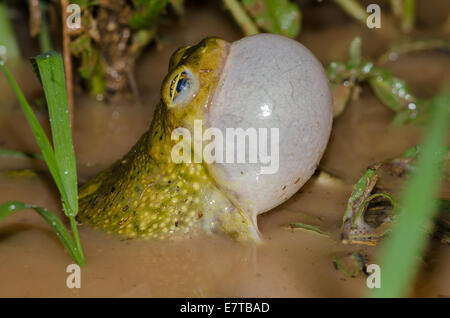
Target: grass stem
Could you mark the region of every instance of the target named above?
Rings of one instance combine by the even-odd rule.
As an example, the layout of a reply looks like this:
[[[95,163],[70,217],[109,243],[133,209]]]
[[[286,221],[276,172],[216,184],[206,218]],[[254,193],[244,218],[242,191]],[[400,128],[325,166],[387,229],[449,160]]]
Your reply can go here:
[[[224,5],[230,12],[236,21],[243,31],[246,36],[255,34],[260,33],[257,26],[246,12],[245,8],[240,4],[238,0],[223,0]]]
[[[334,1],[337,5],[343,9],[343,11],[353,18],[360,22],[361,24],[366,25],[366,22],[368,15],[359,2],[354,0],[334,0]]]
[[[11,63],[15,63],[15,62],[20,60],[21,58],[19,47],[16,38],[15,34],[8,15],[8,11],[5,3],[0,1],[0,59],[7,60]]]
[[[70,36],[67,23],[68,16],[67,9],[69,2],[68,0],[61,0],[62,16],[63,43],[63,57],[65,73],[66,84],[67,92],[67,98],[69,114],[70,122],[70,127],[73,127],[74,109],[73,79],[72,72],[72,66],[70,46]]]
[[[40,31],[39,36],[39,40],[41,51],[42,52],[46,52],[52,50],[52,45],[51,38],[48,26],[47,13],[47,3],[44,1],[40,1],[41,18]]]

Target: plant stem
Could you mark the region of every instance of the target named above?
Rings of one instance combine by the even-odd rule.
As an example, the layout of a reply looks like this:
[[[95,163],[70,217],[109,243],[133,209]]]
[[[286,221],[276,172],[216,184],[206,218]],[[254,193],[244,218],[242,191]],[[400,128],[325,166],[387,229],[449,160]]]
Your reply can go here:
[[[76,253],[79,259],[78,260],[80,266],[84,265],[85,261],[84,253],[83,252],[79,235],[77,227],[77,224],[74,216],[71,216],[70,219],[71,226],[75,243],[76,247]]]
[[[237,23],[243,31],[245,35],[252,35],[260,33],[258,28],[252,20],[247,14],[245,10],[239,2],[238,0],[223,0],[224,6],[230,11]]]
[[[354,0],[334,0],[335,3],[339,6],[350,16],[357,20],[361,23],[365,25],[368,16],[366,12],[361,5],[361,4]]]
[[[42,53],[45,52],[52,50],[52,46],[51,39],[48,27],[47,14],[46,16],[47,10],[47,3],[43,1],[40,2],[41,16],[41,23],[40,27],[39,40],[41,51]]]
[[[68,103],[68,108],[71,128],[73,127],[74,107],[73,82],[72,75],[72,65],[70,47],[70,37],[68,28],[67,24],[67,20],[68,16],[66,11],[68,4],[68,0],[61,0],[62,16],[63,41],[63,57],[65,73],[66,84]]]
[[[16,38],[11,24],[9,19],[6,5],[4,2],[0,2],[0,59],[2,58],[7,59],[11,62],[17,61],[21,59],[20,52]]]
[[[415,0],[403,0],[403,5],[402,26],[402,30],[405,32],[409,32],[413,29],[415,21],[416,9],[416,5]]]
[[[402,16],[403,6],[402,1],[404,0],[390,0],[390,6],[393,14],[396,18],[400,18]]]

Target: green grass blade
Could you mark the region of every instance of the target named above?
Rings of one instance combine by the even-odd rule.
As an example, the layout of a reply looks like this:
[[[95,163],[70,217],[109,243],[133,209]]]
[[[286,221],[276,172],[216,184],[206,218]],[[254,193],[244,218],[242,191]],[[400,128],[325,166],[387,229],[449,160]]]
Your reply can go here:
[[[304,223],[298,222],[293,222],[285,225],[283,227],[287,229],[302,229],[311,232],[326,236],[330,237],[329,236],[329,233],[322,230],[316,226]]]
[[[450,92],[447,92],[432,100],[434,111],[430,120],[427,133],[415,171],[410,180],[400,200],[400,208],[398,220],[393,227],[391,235],[382,247],[380,252],[381,288],[372,290],[371,297],[399,297],[404,296],[420,264],[418,256],[424,251],[427,240],[427,233],[421,229],[427,221],[432,219],[437,209],[437,202],[435,198],[439,189],[440,167],[439,163],[443,158],[445,152],[441,151],[445,146],[449,118]]]
[[[51,50],[52,50],[52,45],[50,33],[48,25],[47,16],[47,4],[44,0],[40,2],[41,14],[41,23],[39,36],[39,40],[41,51],[41,52],[45,52]]]
[[[70,207],[70,210],[65,213],[74,216],[78,213],[78,203],[77,180],[75,155],[73,147],[65,83],[65,79],[63,63],[61,55],[54,51],[49,51],[32,59],[32,63],[37,71],[43,87],[48,105],[55,157],[61,178],[62,185],[66,193],[67,197],[63,197]]]
[[[52,147],[45,133],[39,123],[31,108],[19,87],[7,68],[0,59],[0,68],[4,74],[12,88],[16,96],[34,135],[39,147],[46,162],[50,172],[59,190],[63,197],[65,196],[65,191],[62,184],[61,179],[56,160]]]
[[[65,247],[69,246],[68,238],[74,247],[73,251],[77,252],[76,258],[79,264],[84,264],[84,257],[75,219],[78,209],[78,198],[77,189],[76,166],[71,134],[70,125],[65,87],[64,72],[61,56],[54,52],[49,52],[44,56],[40,56],[33,60],[36,69],[43,85],[49,108],[50,120],[54,142],[55,152],[22,92],[2,60],[0,58],[0,68],[6,77],[16,96],[35,137],[44,158],[61,195],[64,211],[69,218],[73,233],[75,244],[71,240],[70,235],[62,237],[62,241]],[[29,206],[33,208],[44,217],[51,218],[46,211],[39,207]],[[68,193],[65,188],[69,189]]]
[[[6,217],[18,211],[25,209],[34,209],[51,227],[72,258],[76,263],[80,265],[84,265],[84,257],[81,251],[77,248],[72,239],[69,233],[60,220],[56,215],[47,209],[33,205],[27,204],[20,202],[12,201],[0,204],[0,221]]]
[[[343,11],[351,17],[357,20],[362,24],[365,26],[368,15],[368,14],[365,9],[359,1],[353,0],[334,0],[335,3],[339,6],[340,6]]]
[[[12,157],[17,158],[31,158],[35,159],[42,160],[44,159],[42,155],[38,154],[23,152],[12,150],[4,149],[0,149],[0,156]]]
[[[5,55],[7,59],[11,61],[16,61],[21,59],[19,47],[8,15],[6,3],[0,2],[0,46],[4,46],[6,49]]]
[[[403,0],[403,9],[402,26],[402,30],[405,32],[411,32],[414,27],[416,15],[416,0]]]

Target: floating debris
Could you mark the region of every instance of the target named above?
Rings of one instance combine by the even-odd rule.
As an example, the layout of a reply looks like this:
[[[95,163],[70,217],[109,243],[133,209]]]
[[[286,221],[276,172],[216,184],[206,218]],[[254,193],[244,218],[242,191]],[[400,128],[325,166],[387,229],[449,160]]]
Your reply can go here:
[[[299,230],[304,230],[328,237],[329,239],[329,233],[324,231],[323,231],[317,227],[312,225],[298,222],[293,222],[295,223],[289,223],[282,226],[285,228],[294,230],[301,229]]]

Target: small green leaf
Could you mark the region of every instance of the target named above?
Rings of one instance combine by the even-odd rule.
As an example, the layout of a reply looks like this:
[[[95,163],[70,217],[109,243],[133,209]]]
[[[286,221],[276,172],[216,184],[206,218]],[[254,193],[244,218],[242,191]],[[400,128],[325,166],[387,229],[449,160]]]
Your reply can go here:
[[[359,66],[361,63],[362,50],[361,49],[361,38],[359,37],[355,37],[351,43],[350,45],[349,52],[349,61],[347,62],[353,66]]]
[[[129,21],[130,28],[137,29],[150,28],[155,26],[161,14],[168,4],[168,0],[133,0],[133,4],[136,9],[136,11]]]
[[[10,201],[0,205],[0,221],[6,217],[20,210],[25,209],[32,209],[36,211],[51,227],[72,258],[76,263],[80,265],[84,265],[84,257],[81,251],[78,250],[71,237],[69,233],[60,220],[56,215],[47,209],[33,205],[27,204],[20,202],[14,201]]]
[[[63,194],[63,201],[68,204],[70,210],[65,209],[65,213],[72,216],[76,215],[78,211],[78,201],[76,165],[72,139],[66,92],[64,70],[62,58],[60,54],[54,51],[49,51],[32,59],[33,64],[37,70],[44,89],[48,107],[53,141],[55,158],[65,196]]]
[[[343,224],[349,219],[353,220],[353,216],[355,212],[355,205],[359,206],[364,200],[364,194],[366,194],[367,190],[371,183],[377,176],[377,168],[368,168],[363,175],[357,182],[354,186],[353,191],[349,198],[345,212],[343,218]]]
[[[415,99],[410,92],[405,82],[393,76],[391,73],[384,69],[374,67],[369,75],[368,80],[369,84],[378,98],[386,105],[394,111],[397,112],[407,107],[409,103],[415,102]]]
[[[284,225],[284,228],[289,229],[302,229],[311,232],[321,235],[329,237],[329,233],[324,231],[323,231],[317,227],[312,225],[298,222],[294,222],[292,223],[291,223]]]
[[[365,260],[359,252],[355,252],[339,257],[334,254],[333,261],[335,267],[343,272],[346,276],[350,278],[354,278],[358,276],[363,271],[365,264]]]
[[[420,145],[416,145],[409,148],[402,154],[402,158],[405,158],[416,159],[420,153],[422,149],[422,145],[418,144]]]
[[[246,9],[253,18],[259,27],[268,32],[280,34],[293,38],[299,35],[301,23],[301,12],[297,4],[287,0],[243,0],[243,4]]]

